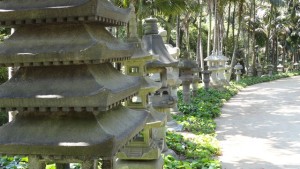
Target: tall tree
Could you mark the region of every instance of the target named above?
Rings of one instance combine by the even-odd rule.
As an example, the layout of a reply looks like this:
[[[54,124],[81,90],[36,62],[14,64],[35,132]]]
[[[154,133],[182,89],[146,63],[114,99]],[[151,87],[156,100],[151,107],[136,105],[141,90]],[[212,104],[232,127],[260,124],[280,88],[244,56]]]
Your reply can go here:
[[[239,4],[238,13],[238,31],[236,37],[235,43],[234,44],[234,48],[231,61],[229,72],[230,77],[231,77],[233,68],[235,66],[236,62],[236,54],[237,52],[239,39],[242,27],[241,22],[242,24],[242,16],[243,12],[244,0],[240,0]]]

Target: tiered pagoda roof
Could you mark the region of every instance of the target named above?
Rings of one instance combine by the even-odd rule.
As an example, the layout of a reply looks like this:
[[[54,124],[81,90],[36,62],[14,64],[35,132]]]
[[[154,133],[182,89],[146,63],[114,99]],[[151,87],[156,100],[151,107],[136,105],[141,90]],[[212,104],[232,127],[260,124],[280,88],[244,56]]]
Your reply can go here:
[[[134,47],[132,45],[121,43],[116,39],[102,26],[91,24],[63,24],[59,25],[51,24],[52,25],[29,26],[25,26],[18,28],[14,34],[8,39],[4,43],[0,44],[0,65],[5,66],[36,66],[61,65],[84,64],[96,64],[106,62],[120,61],[128,59],[132,56]]]
[[[117,105],[122,101],[126,100],[132,97],[137,93],[140,86],[141,77],[133,77],[123,75],[113,68],[110,63],[103,63],[105,64],[93,65],[54,66],[34,67],[21,67],[15,76],[0,87],[0,103],[2,110],[37,111],[103,111],[111,108]]]
[[[0,26],[15,27],[19,25],[30,24],[57,23],[66,22],[70,23],[83,22],[95,22],[103,24],[109,26],[124,25],[128,22],[129,18],[130,9],[124,9],[116,7],[112,3],[107,0],[53,0],[49,1],[43,0],[4,0],[0,2]]]
[[[2,154],[11,155],[33,155],[37,154],[52,155],[63,155],[75,157],[78,156],[85,156],[90,157],[94,156],[99,157],[110,157],[117,153],[118,149],[129,141],[142,130],[149,114],[144,111],[131,110],[120,106],[109,111],[100,113],[96,115],[91,112],[86,112],[82,113],[76,112],[66,113],[62,112],[50,113],[49,112],[41,113],[25,112],[17,115],[15,120],[5,125],[0,128],[0,149]]]

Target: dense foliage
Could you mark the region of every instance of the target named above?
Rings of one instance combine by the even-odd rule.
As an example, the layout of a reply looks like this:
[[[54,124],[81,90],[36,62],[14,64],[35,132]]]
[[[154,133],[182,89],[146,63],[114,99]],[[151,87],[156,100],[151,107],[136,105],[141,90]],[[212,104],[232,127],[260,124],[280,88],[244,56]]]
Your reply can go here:
[[[165,161],[164,169],[173,169],[177,168],[186,169],[194,169],[199,168],[203,169],[208,168],[212,169],[221,168],[220,164],[218,160],[214,159],[215,156],[221,154],[220,149],[217,143],[217,141],[213,136],[207,135],[199,135],[195,138],[190,138],[188,139],[179,134],[169,132],[167,135],[167,139],[168,147],[174,150],[179,156],[182,160],[177,160],[172,156],[169,155],[164,157]]]

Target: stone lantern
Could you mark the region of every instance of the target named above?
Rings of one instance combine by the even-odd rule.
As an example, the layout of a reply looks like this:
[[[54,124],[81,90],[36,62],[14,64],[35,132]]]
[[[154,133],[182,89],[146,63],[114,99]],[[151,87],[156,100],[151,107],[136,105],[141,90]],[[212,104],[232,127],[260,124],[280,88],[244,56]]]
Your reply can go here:
[[[176,102],[173,108],[171,108],[171,111],[178,111],[177,104],[178,97],[177,94],[177,88],[181,85],[181,81],[179,78],[179,69],[176,67],[167,67],[167,82],[168,84],[171,88],[171,93],[172,97],[176,100]],[[178,59],[180,54],[180,50],[178,47],[174,47],[170,44],[167,41],[167,31],[163,29],[160,29],[159,31],[159,35],[162,37],[165,47],[170,55],[175,59]],[[160,78],[158,74],[155,74],[151,77],[154,79],[158,81],[160,81],[159,78]]]
[[[143,38],[143,42],[145,46],[145,50],[152,54],[158,57],[152,61],[147,63],[146,66],[147,72],[151,74],[151,73],[155,74],[158,73],[160,78],[160,82],[162,83],[162,87],[152,95],[151,99],[152,105],[157,111],[162,112],[166,112],[166,113],[170,112],[170,108],[172,108],[176,105],[176,101],[172,94],[171,84],[168,82],[172,82],[168,78],[168,74],[173,74],[169,71],[174,69],[170,68],[177,68],[178,61],[170,55],[164,44],[162,37],[158,34],[157,19],[155,18],[146,18],[144,28],[145,29]]]
[[[207,63],[208,67],[208,70],[211,71],[210,82],[211,84],[209,85],[217,87],[221,85],[221,83],[220,83],[218,78],[219,64],[220,58],[218,58],[216,53],[214,52],[213,51],[211,55],[204,59]]]
[[[179,78],[182,80],[183,92],[183,101],[186,103],[190,103],[191,99],[190,90],[190,86],[193,81],[194,77],[194,71],[193,69],[197,68],[197,66],[195,62],[189,59],[189,53],[187,52],[185,52],[183,57],[180,61],[178,65],[178,66],[180,70],[180,74]]]
[[[282,64],[278,64],[280,65],[277,65],[277,70],[279,73],[283,73],[284,71],[284,66]]]
[[[273,72],[273,70],[274,66],[272,64],[268,64],[270,65],[267,65],[268,76],[272,76]]]
[[[133,46],[137,46],[130,60],[123,61],[125,68],[125,74],[131,76],[135,76],[140,77],[141,83],[142,84],[138,94],[130,100],[126,102],[126,107],[137,110],[145,110],[149,112],[149,115],[147,120],[146,125],[141,133],[135,137],[132,141],[122,148],[116,155],[117,158],[115,166],[116,169],[121,168],[136,168],[155,169],[162,168],[163,164],[161,153],[165,148],[165,127],[167,120],[165,114],[155,111],[149,103],[149,99],[148,97],[149,93],[153,93],[161,88],[162,84],[158,82],[155,82],[147,76],[146,63],[155,59],[155,57],[146,51],[144,49],[143,44],[137,36],[136,27],[137,27],[136,20],[136,16],[134,11],[134,7],[131,3],[131,18],[129,23],[130,27],[129,29],[130,35],[128,40]]]
[[[147,62],[145,67],[147,72],[147,74],[158,75],[158,80],[162,84],[161,88],[156,91],[149,98],[151,104],[156,111],[170,115],[170,110],[176,106],[176,98],[172,94],[172,88],[171,86],[175,84],[175,80],[169,79],[173,69],[177,68],[178,61],[171,56],[165,46],[162,37],[158,33],[157,22],[157,18],[145,18],[144,30],[145,29],[143,38],[142,39],[144,45],[144,49],[151,54],[155,56],[154,60]],[[165,138],[165,131],[159,130],[161,137]],[[164,141],[164,146],[163,152],[166,152],[168,150],[166,145]]]
[[[204,79],[203,77],[204,89],[207,90],[209,89],[210,77],[211,71],[208,70],[208,66],[204,66],[204,70],[202,72]]]
[[[261,65],[259,63],[256,68],[257,72],[257,76],[260,77],[262,76],[263,70]]]
[[[299,63],[297,62],[296,61],[293,65],[293,69],[297,71],[299,70]]]
[[[122,106],[122,102],[130,100],[137,94],[143,85],[140,77],[127,76],[122,74],[112,66],[112,62],[129,60],[132,56],[136,47],[130,43],[121,43],[106,30],[105,26],[118,26],[125,25],[129,18],[129,10],[116,7],[110,1],[98,0],[78,0],[74,1],[64,0],[41,1],[31,0],[25,0],[21,2],[6,0],[0,2],[0,25],[6,27],[17,27],[16,32],[0,45],[0,65],[5,66],[20,66],[14,76],[7,82],[0,86],[0,105],[2,112],[18,109],[18,113],[13,121],[0,128],[0,154],[13,155],[25,155],[29,157],[29,169],[45,169],[46,163],[54,163],[61,164],[74,162],[82,164],[82,169],[98,169],[98,160],[102,158],[102,168],[109,169],[114,167],[114,155],[140,135],[142,131],[161,126],[160,122],[149,123],[150,114],[146,109],[134,110]],[[144,140],[151,140],[146,132]],[[157,154],[158,160],[162,160]],[[132,69],[134,73],[137,69]]]
[[[234,66],[234,68],[236,72],[235,71],[236,77],[236,81],[239,82],[240,81],[242,72],[241,71],[243,68],[242,64],[241,66],[240,63],[236,63],[238,64]]]
[[[229,85],[229,80],[228,82],[225,75],[226,73],[226,63],[229,59],[225,56],[222,53],[222,51],[218,51],[217,54],[218,59],[219,57],[219,62],[218,77],[219,81],[224,85]]]
[[[247,73],[247,74],[249,77],[253,77],[254,75],[254,70],[253,66],[249,66]]]

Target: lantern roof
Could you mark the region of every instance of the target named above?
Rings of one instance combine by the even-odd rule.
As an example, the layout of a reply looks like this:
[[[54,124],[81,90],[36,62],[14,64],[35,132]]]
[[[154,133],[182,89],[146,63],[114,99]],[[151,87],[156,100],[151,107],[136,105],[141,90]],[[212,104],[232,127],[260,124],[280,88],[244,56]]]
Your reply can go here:
[[[85,64],[96,64],[106,62],[112,62],[126,60],[131,57],[135,48],[133,45],[126,43],[121,43],[115,38],[101,25],[89,24],[60,24],[56,25],[41,25],[37,26],[31,25],[18,28],[15,33],[10,36],[7,40],[0,44],[0,65],[5,66],[27,66],[60,65]]]
[[[43,0],[4,0],[0,2],[0,26],[11,27],[16,27],[20,25],[35,24],[64,23],[91,22],[104,24],[108,26],[124,25],[128,22],[129,18],[130,9],[125,9],[119,8],[114,5],[108,0],[53,0],[49,1]]]
[[[9,155],[15,155],[22,154],[26,155],[31,154],[39,155],[80,156],[110,157],[115,155],[119,149],[127,143],[142,130],[150,114],[144,110],[138,111],[119,106],[109,111],[96,114],[89,112],[80,113],[78,112],[57,112],[53,113],[45,112],[29,112],[19,113],[14,121],[11,122],[0,128],[0,145],[1,153]]]
[[[6,110],[33,111],[49,111],[53,112],[58,110],[65,111],[103,111],[108,110],[116,106],[122,102],[131,98],[136,95],[141,85],[140,77],[127,76],[122,74],[109,63],[102,63],[104,64],[92,65],[53,66],[37,67],[21,67],[17,73],[7,82],[0,86],[0,103],[2,110]]]

